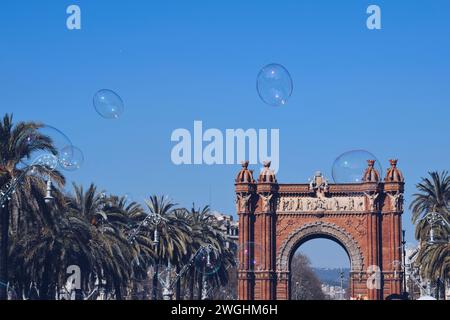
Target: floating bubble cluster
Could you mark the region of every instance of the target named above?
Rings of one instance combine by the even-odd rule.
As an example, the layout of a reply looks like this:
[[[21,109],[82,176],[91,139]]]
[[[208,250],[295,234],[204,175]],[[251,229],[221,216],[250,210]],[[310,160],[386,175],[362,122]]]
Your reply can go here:
[[[352,150],[354,151],[349,151],[342,154],[335,160],[332,166],[332,176],[335,183],[361,183],[364,172],[368,165],[367,160],[375,160],[374,168],[375,168],[381,176],[382,170],[380,163],[375,156],[371,153],[367,151],[363,150]]]
[[[95,93],[93,100],[93,104],[98,114],[104,118],[109,119],[117,119],[123,114],[124,110],[124,104],[122,98],[118,94],[111,90],[107,89],[102,89]]]
[[[32,152],[26,157],[22,161],[25,165],[29,165],[33,164],[37,160],[41,160],[47,157],[49,159],[54,155],[59,161],[63,149],[68,146],[72,146],[72,143],[68,137],[64,133],[57,129],[49,125],[45,125],[39,128],[31,130],[26,137],[25,143],[27,143],[29,148]],[[38,146],[45,145],[52,146],[55,150],[52,152],[47,150],[43,150]]]
[[[64,170],[70,171],[74,171],[80,168],[84,161],[84,156],[80,149],[74,146],[69,138],[60,130],[48,125],[43,126],[32,130],[25,136],[25,142],[31,151],[32,152],[22,160],[22,163],[27,166],[34,164],[45,165],[49,170],[54,170],[58,167]],[[42,150],[42,145],[52,146],[55,149],[53,151],[47,150]]]
[[[43,154],[39,156],[33,161],[34,166],[35,165],[43,166],[45,167],[49,170],[55,170],[57,167],[59,163],[58,159],[55,155],[51,154]]]
[[[286,104],[292,93],[293,89],[293,84],[292,79],[287,69],[283,66],[279,64],[269,64],[262,68],[259,73],[257,77],[257,91],[261,99],[267,104],[273,106],[281,106]]]

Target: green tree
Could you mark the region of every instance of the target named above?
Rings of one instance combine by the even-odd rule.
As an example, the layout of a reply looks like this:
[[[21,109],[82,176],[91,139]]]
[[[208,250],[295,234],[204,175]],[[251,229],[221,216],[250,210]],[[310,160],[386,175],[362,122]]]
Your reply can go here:
[[[117,299],[122,299],[124,291],[127,287],[132,276],[133,270],[133,266],[132,261],[134,261],[138,253],[135,246],[130,243],[127,236],[127,228],[129,221],[129,214],[120,208],[120,200],[115,196],[107,197],[104,192],[98,192],[95,185],[91,184],[85,193],[83,187],[74,184],[74,195],[70,197],[68,202],[69,210],[72,214],[77,215],[92,225],[91,232],[91,239],[90,246],[86,248],[91,251],[93,261],[92,265],[87,266],[85,274],[85,279],[102,282],[104,279],[109,289],[113,288]],[[88,282],[84,284],[87,286]]]
[[[54,148],[52,138],[39,133],[39,129],[44,125],[34,122],[20,122],[14,125],[12,115],[6,114],[0,124],[0,186],[1,188],[13,179],[17,178],[23,174],[26,174],[24,180],[8,202],[0,206],[0,301],[7,298],[6,284],[8,283],[8,260],[9,238],[10,232],[20,230],[19,222],[23,222],[26,224],[22,230],[26,230],[26,226],[30,224],[32,220],[42,220],[49,219],[44,214],[49,212],[49,210],[41,210],[46,206],[43,200],[45,193],[45,189],[46,185],[42,175],[44,175],[61,186],[65,183],[64,178],[59,172],[49,170],[44,166],[36,166],[33,174],[25,172],[21,163],[32,156],[35,151],[47,151],[52,154],[56,155],[58,151]],[[31,135],[34,139],[29,139]]]
[[[414,198],[410,206],[412,210],[412,220],[416,227],[415,234],[416,239],[420,242],[418,257],[416,263],[420,268],[421,275],[426,279],[430,280],[435,283],[438,288],[449,278],[450,274],[449,258],[450,260],[448,238],[449,240],[449,228],[444,223],[432,224],[426,217],[429,213],[434,212],[438,214],[444,221],[450,222],[450,213],[449,209],[450,201],[450,177],[446,171],[440,173],[436,172],[429,172],[430,177],[422,178],[422,181],[416,185],[418,192],[413,195]],[[430,243],[428,238],[432,229],[436,239],[442,240],[442,243]]]
[[[156,231],[157,237],[155,244],[155,251],[156,257],[153,268],[152,299],[155,300],[158,298],[158,276],[161,264],[166,265],[170,262],[173,266],[180,264],[187,252],[190,241],[190,231],[189,227],[185,221],[177,218],[175,214],[176,205],[164,196],[159,197],[153,194],[146,202],[147,210],[147,215],[152,215],[155,217],[143,231],[149,237],[154,236]]]
[[[194,300],[194,290],[197,286],[197,299],[201,299],[204,282],[206,279],[208,284],[216,288],[227,284],[229,279],[229,274],[228,269],[235,265],[235,254],[227,244],[227,240],[222,227],[222,222],[218,221],[216,217],[211,214],[209,206],[196,209],[194,203],[187,218],[192,231],[192,238],[193,242],[189,249],[189,257],[192,257],[201,247],[212,246],[213,250],[210,254],[214,256],[212,270],[205,272],[202,268],[201,264],[190,269],[185,282],[189,289],[189,299]]]
[[[322,290],[321,285],[321,281],[317,277],[312,269],[311,264],[309,260],[305,255],[301,254],[296,254],[293,258],[291,264],[291,281],[292,285],[291,294],[293,300],[325,300],[325,296]]]

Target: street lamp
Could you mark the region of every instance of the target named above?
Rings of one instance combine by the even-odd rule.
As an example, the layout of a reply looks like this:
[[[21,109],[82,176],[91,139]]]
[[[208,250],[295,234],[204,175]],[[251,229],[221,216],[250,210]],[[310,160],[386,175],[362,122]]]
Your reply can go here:
[[[450,229],[450,224],[441,214],[437,212],[431,211],[426,214],[421,220],[426,220],[430,225],[430,237],[428,241],[426,242],[431,245],[437,244],[448,243],[449,243],[449,237],[446,238],[448,239],[436,239],[435,228],[437,226],[442,226],[448,228],[446,229]]]
[[[45,203],[49,204],[50,203],[54,200],[54,198],[51,193],[52,189],[52,183],[50,179],[48,179],[47,182],[46,192],[46,196],[44,198]]]
[[[157,279],[163,288],[163,296],[164,300],[171,300],[173,296],[173,289],[176,283],[192,268],[195,262],[199,257],[203,261],[204,256],[205,252],[207,255],[205,260],[206,262],[206,266],[210,268],[213,264],[210,259],[210,255],[212,252],[216,252],[216,249],[212,245],[208,244],[200,247],[193,255],[187,264],[182,267],[178,273],[177,273],[175,269],[168,260],[167,266],[168,267],[164,266],[162,271],[156,273],[156,277],[153,279]],[[202,300],[210,299],[211,295],[212,288],[208,288],[206,275],[205,268],[203,268],[203,277],[202,281],[203,285],[202,292]]]
[[[11,200],[11,196],[16,192],[16,190],[19,186],[24,180],[26,176],[29,172],[34,172],[35,168],[39,167],[43,167],[50,171],[54,170],[57,166],[59,162],[57,157],[51,154],[45,154],[35,159],[31,165],[25,167],[17,178],[12,178],[9,182],[4,185],[2,190],[0,190],[0,207],[4,208],[7,202]],[[50,179],[47,180],[46,195],[44,199],[46,203],[50,203],[54,199],[51,194],[52,189],[52,185]]]
[[[406,231],[404,230],[402,230],[402,242],[401,240],[402,247],[402,251],[403,255],[402,259],[403,269],[403,292],[406,296],[407,289],[406,288],[407,283],[406,282],[406,235]]]
[[[210,291],[211,291],[208,287],[208,276],[206,270],[211,268],[212,265],[211,260],[211,253],[213,252],[213,248],[210,244],[204,248],[206,255],[206,263],[204,267],[203,268],[202,283],[203,281],[202,300],[206,300],[210,299]]]

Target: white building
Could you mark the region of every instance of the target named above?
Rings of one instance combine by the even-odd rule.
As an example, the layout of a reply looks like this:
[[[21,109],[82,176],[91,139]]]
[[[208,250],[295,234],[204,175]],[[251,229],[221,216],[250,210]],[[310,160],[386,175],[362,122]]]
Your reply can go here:
[[[334,286],[326,284],[322,284],[322,291],[328,299],[333,300],[345,300],[346,292],[346,290],[345,289],[340,287],[341,286]]]
[[[234,243],[236,246],[238,243],[238,237],[239,233],[238,222],[234,221],[234,217],[232,215],[228,215],[215,211],[211,212],[217,219],[219,221],[223,222],[222,225],[222,229],[224,233],[229,241],[226,245],[230,245],[230,243]]]

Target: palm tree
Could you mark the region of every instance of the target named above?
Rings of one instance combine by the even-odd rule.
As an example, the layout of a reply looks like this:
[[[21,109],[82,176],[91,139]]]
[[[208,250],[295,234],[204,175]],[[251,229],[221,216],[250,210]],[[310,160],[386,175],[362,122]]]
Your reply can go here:
[[[215,216],[211,214],[209,206],[201,208],[195,208],[195,204],[193,204],[188,220],[192,231],[193,244],[190,248],[191,252],[191,256],[202,247],[210,245],[214,249],[211,253],[214,257],[213,265],[209,271],[202,270],[202,262],[196,268],[191,268],[187,282],[189,289],[189,296],[190,300],[194,300],[194,292],[195,284],[197,284],[197,299],[201,299],[205,279],[213,286],[222,286],[227,284],[228,280],[228,268],[235,264],[234,254],[231,249],[227,246],[226,241],[221,226],[221,222],[218,221]]]
[[[413,223],[417,223],[420,218],[421,218],[429,212],[436,212],[448,214],[449,213],[450,197],[450,177],[446,170],[440,173],[436,172],[428,172],[431,178],[422,178],[422,181],[415,186],[420,192],[413,194],[414,199],[409,207],[412,209],[412,219]]]
[[[37,284],[39,291],[39,298],[45,300],[54,299],[56,296],[56,288],[64,288],[66,279],[66,268],[71,265],[77,265],[83,270],[91,270],[93,261],[90,246],[92,239],[93,226],[87,221],[79,216],[69,213],[55,215],[52,224],[37,226],[34,231],[18,237],[14,235],[10,257],[10,270],[12,281],[21,293],[33,283]]]
[[[25,222],[31,218],[28,214],[32,213],[36,214],[33,218],[45,220],[45,216],[39,216],[40,213],[47,213],[47,210],[40,210],[46,205],[42,202],[45,189],[45,183],[42,176],[43,174],[61,186],[65,183],[64,178],[59,172],[47,170],[45,166],[36,166],[37,174],[26,174],[23,182],[20,187],[16,191],[9,202],[0,207],[0,301],[7,298],[6,286],[1,284],[8,284],[8,255],[10,224],[11,220],[13,222],[12,226],[15,231],[20,230],[19,221]],[[24,169],[19,168],[22,161],[27,158],[30,158],[33,153],[40,150],[56,155],[57,151],[53,146],[51,137],[40,134],[38,130],[44,125],[34,122],[20,122],[14,125],[12,115],[6,114],[0,124],[0,187],[4,186],[8,182],[24,173]],[[33,135],[33,140],[29,140],[30,135]],[[21,216],[27,214],[26,220]]]
[[[450,244],[446,243],[441,243],[435,244],[428,245],[420,249],[416,262],[420,266],[421,270],[421,274],[428,279],[432,280],[436,283],[437,291],[437,295],[445,298],[445,285],[446,279],[450,279]]]
[[[138,254],[137,248],[128,241],[127,233],[128,229],[130,212],[126,212],[124,200],[114,196],[107,197],[104,192],[98,192],[97,187],[92,183],[85,192],[82,186],[74,185],[75,195],[69,199],[68,203],[70,212],[81,217],[92,225],[90,245],[87,249],[91,250],[91,254],[96,262],[89,268],[86,269],[90,271],[85,279],[98,280],[100,284],[104,279],[109,289],[114,289],[117,299],[122,299],[124,289],[126,289],[132,276],[133,270],[133,265],[132,263]],[[127,208],[136,212],[140,209],[133,205]]]
[[[152,299],[157,300],[159,267],[160,263],[165,265],[169,263],[176,265],[180,264],[187,252],[190,241],[189,233],[190,233],[189,227],[185,221],[178,219],[174,213],[176,204],[172,203],[167,197],[163,196],[159,197],[153,194],[146,202],[148,214],[155,215],[156,217],[144,232],[150,237],[155,234],[158,234],[155,244],[155,250],[156,258],[153,270],[154,270],[152,290]]]
[[[436,172],[429,172],[430,178],[422,178],[422,181],[416,185],[419,192],[413,195],[414,199],[409,207],[412,209],[412,220],[416,227],[415,236],[420,242],[420,249],[418,255],[417,263],[420,267],[421,275],[425,278],[430,280],[436,283],[438,288],[441,282],[449,278],[450,274],[449,259],[449,245],[447,241],[444,243],[428,243],[428,236],[432,230],[439,239],[449,239],[449,229],[444,225],[433,225],[425,218],[429,213],[434,212],[440,215],[440,217],[448,222],[450,221],[450,213],[449,209],[450,201],[450,177],[446,171],[440,173]]]
[[[81,298],[83,292],[92,291],[98,285],[107,291],[114,291],[117,299],[121,299],[123,291],[129,284],[133,270],[133,266],[131,262],[137,254],[136,246],[131,245],[126,236],[128,216],[120,210],[121,202],[116,202],[118,197],[107,198],[97,191],[96,185],[91,185],[85,192],[83,187],[74,185],[75,195],[69,195],[66,202],[68,206],[52,211],[51,219],[47,219],[44,223],[33,224],[28,232],[20,236],[14,235],[10,256],[11,260],[10,267],[13,284],[22,292],[33,283],[37,284],[40,299],[52,299],[56,296],[55,288],[65,288],[67,278],[66,268],[71,265],[77,265],[81,268],[82,288],[76,288],[77,297]]]

